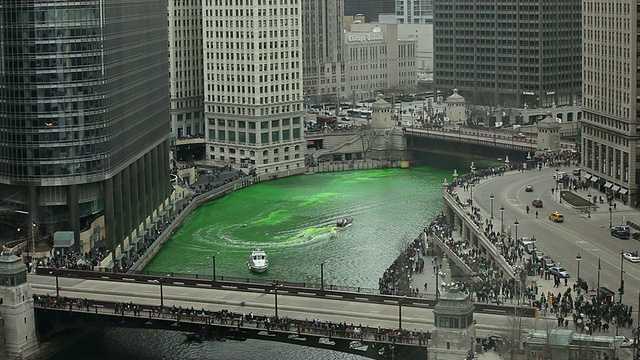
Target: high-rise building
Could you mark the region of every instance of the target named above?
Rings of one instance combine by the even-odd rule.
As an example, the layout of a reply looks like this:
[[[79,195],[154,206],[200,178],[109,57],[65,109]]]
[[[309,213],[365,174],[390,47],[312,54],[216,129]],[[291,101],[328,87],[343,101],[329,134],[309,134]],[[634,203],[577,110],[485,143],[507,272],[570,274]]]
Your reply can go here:
[[[344,0],[344,16],[354,16],[358,14],[364,15],[365,19],[370,22],[377,21],[379,15],[384,14],[391,14],[395,13],[395,4],[398,0]]]
[[[0,31],[0,140],[0,200],[5,216],[17,221],[20,216],[36,236],[52,236],[55,231],[73,231],[73,250],[86,251],[103,237],[112,259],[111,267],[136,248],[136,242],[167,209],[171,192],[168,170],[169,163],[168,124],[167,8],[165,3],[151,0],[61,2],[56,0],[10,1],[0,4],[2,23]]]
[[[637,59],[640,53],[637,45],[640,33],[638,20],[639,4],[636,0],[615,0],[595,1],[589,0],[583,2],[583,118],[581,122],[582,149],[582,167],[587,172],[583,176],[595,187],[613,197],[624,201],[629,204],[637,205],[638,199],[639,162],[638,153],[638,101],[639,84]]]
[[[204,95],[204,84],[203,75],[204,71],[203,48],[202,2],[198,1],[168,0],[169,50],[169,62],[171,129],[179,138],[200,136],[205,132],[203,103]]]
[[[302,0],[285,0],[281,1],[263,0],[205,0],[204,16],[205,104],[207,160],[210,164],[229,165],[251,168],[264,177],[276,177],[280,173],[304,172],[304,153],[306,146],[303,137],[304,119],[302,79]]]
[[[302,2],[302,26],[303,64],[304,94],[306,103],[316,103],[334,101],[338,98],[344,98],[345,82],[346,78],[343,52],[344,26],[343,0],[315,0]]]
[[[434,0],[396,0],[395,5],[395,13],[399,24],[428,24],[433,22],[433,12]]]
[[[498,2],[439,0],[434,3],[434,80],[436,89],[449,90],[456,88],[470,103],[508,107],[547,107],[577,104],[581,99],[582,31],[581,18],[582,0],[572,0],[552,2],[529,0],[514,2]]]

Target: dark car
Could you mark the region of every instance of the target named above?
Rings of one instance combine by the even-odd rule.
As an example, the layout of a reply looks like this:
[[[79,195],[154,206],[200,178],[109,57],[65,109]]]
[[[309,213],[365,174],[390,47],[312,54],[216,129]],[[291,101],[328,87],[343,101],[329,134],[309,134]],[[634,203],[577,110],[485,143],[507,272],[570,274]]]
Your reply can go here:
[[[531,185],[526,185],[525,190],[527,192],[533,192],[533,186]]]
[[[541,199],[537,198],[532,201],[532,206],[536,208],[541,208],[543,207],[543,203]]]
[[[630,235],[630,230],[629,226],[623,225],[619,225],[621,226],[615,226],[611,228],[611,235],[617,237],[621,239],[629,239]]]
[[[631,235],[634,239],[635,239],[640,241],[640,232],[636,232]]]

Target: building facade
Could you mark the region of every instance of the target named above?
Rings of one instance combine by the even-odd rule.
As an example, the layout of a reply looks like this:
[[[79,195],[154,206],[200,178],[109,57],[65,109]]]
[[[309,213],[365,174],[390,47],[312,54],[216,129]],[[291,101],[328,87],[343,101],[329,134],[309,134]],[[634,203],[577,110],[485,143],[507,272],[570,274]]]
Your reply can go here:
[[[303,137],[304,119],[302,68],[302,0],[273,1],[269,0],[207,0],[204,12],[205,70],[204,74],[205,84],[206,154],[208,163],[214,165],[232,165],[252,169],[258,174],[275,177],[280,173],[303,172],[305,143]]]
[[[395,14],[395,4],[397,0],[370,0],[366,1],[358,0],[344,0],[344,16],[354,16],[361,13],[368,21],[373,21],[378,18],[381,14]]]
[[[171,131],[175,133],[178,138],[203,136],[204,131],[204,110],[203,106],[204,92],[203,26],[202,15],[202,1],[168,0],[169,50],[169,78]]]
[[[3,61],[0,70],[0,123],[2,130],[0,152],[0,200],[9,222],[33,224],[35,237],[50,237],[58,230],[74,231],[75,241],[72,250],[88,251],[92,243],[80,243],[81,233],[91,232],[103,238],[112,258],[111,267],[135,248],[134,238],[139,238],[147,225],[167,207],[171,191],[168,170],[168,117],[167,6],[152,0],[104,1],[91,0],[69,4],[51,0],[35,2],[11,1],[0,5],[3,22],[0,34],[0,49]],[[91,228],[98,218],[103,220],[104,228]]]
[[[302,2],[302,17],[301,21],[302,29],[302,47],[304,91],[305,100],[308,105],[312,103],[331,102],[343,97],[342,93],[345,85],[345,68],[343,52],[344,4],[343,0],[315,0]]]
[[[416,39],[398,39],[398,24],[382,24],[353,22],[345,34],[345,51],[347,66],[347,74],[349,97],[354,102],[375,97],[379,92],[387,93],[391,91],[399,93],[408,92],[414,89],[417,81],[416,72]]]
[[[428,24],[433,22],[434,4],[434,0],[396,0],[395,9],[395,13],[398,23],[403,24]]]
[[[492,105],[517,108],[549,107],[578,104],[581,98],[582,34],[582,0],[574,0],[550,3],[537,0],[531,0],[515,2],[495,2],[442,0],[434,3],[434,84],[437,89],[447,91],[458,88],[461,94],[472,104]]]
[[[638,83],[638,15],[640,5],[635,1],[610,1],[585,1],[583,9],[583,118],[581,123],[582,143],[582,166],[593,185],[615,197],[636,205],[638,200],[638,181],[639,177],[638,138]]]

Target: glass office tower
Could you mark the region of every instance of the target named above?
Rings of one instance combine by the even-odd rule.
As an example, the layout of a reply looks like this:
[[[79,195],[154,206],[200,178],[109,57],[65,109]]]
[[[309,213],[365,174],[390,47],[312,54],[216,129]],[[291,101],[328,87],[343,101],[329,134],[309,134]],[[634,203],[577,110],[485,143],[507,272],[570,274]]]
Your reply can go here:
[[[113,265],[133,250],[148,225],[166,209],[171,192],[169,177],[168,116],[167,3],[149,0],[103,1],[86,0],[78,2],[10,0],[0,5],[0,174],[0,203],[5,217],[15,222],[22,213],[29,217],[23,223],[36,224],[38,237],[47,237],[58,231],[73,231],[75,240],[72,250],[87,250],[98,237],[105,239],[107,249],[112,251]],[[87,231],[100,234],[87,241]]]

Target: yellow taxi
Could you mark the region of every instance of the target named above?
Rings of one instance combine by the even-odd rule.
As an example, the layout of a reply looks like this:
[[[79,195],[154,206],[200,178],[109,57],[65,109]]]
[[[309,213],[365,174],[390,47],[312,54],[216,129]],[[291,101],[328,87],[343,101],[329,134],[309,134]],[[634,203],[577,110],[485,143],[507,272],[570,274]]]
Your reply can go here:
[[[549,215],[549,219],[552,221],[557,222],[563,222],[564,220],[564,215],[558,212],[554,212]]]

